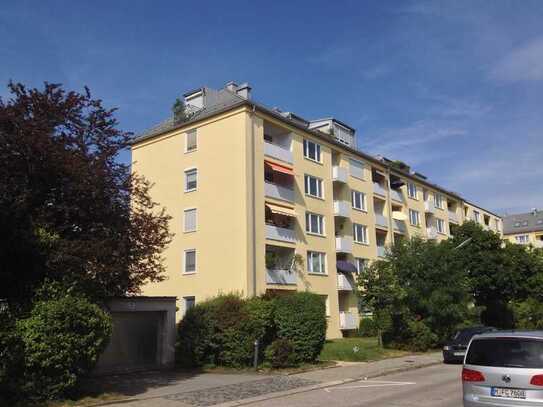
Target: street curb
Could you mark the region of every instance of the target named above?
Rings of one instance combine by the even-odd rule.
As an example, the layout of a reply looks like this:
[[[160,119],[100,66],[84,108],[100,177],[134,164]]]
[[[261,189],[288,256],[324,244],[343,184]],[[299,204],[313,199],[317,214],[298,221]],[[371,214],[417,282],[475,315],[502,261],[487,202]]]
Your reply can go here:
[[[440,364],[443,361],[435,360],[419,364],[394,368],[384,369],[365,375],[354,378],[350,378],[334,381],[327,382],[301,387],[295,389],[279,392],[270,393],[255,397],[232,401],[214,405],[214,407],[234,407],[246,405],[262,401],[285,397],[291,395],[303,393],[319,389],[351,383],[365,379],[369,379],[403,372],[427,367]],[[123,404],[131,402],[139,402],[167,397],[166,395],[143,398],[134,397],[123,399],[107,401],[106,402],[89,405],[85,407],[98,407],[119,404]],[[323,368],[318,370],[330,369],[340,367],[336,365]],[[310,372],[300,372],[287,375],[292,376],[298,374],[302,374]]]

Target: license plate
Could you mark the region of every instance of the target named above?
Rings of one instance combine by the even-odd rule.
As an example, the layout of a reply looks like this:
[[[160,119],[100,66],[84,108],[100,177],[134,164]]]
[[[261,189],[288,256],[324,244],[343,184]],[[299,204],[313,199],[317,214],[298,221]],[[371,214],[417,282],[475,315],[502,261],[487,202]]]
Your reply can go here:
[[[454,356],[464,356],[465,354],[465,352],[454,352],[454,354],[453,352]]]
[[[491,390],[491,396],[496,397],[506,398],[519,399],[526,399],[526,391],[521,389],[514,389],[504,388],[492,387]]]

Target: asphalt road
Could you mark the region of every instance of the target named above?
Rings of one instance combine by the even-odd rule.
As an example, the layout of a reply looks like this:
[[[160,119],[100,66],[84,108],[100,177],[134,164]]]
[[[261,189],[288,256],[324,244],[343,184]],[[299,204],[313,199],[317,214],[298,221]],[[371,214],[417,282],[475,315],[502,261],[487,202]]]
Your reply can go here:
[[[265,407],[286,406],[324,406],[328,407],[349,406],[390,407],[395,406],[407,407],[411,406],[422,407],[462,407],[461,383],[460,379],[461,365],[441,365],[434,366],[347,384],[269,400],[252,404],[251,406]]]

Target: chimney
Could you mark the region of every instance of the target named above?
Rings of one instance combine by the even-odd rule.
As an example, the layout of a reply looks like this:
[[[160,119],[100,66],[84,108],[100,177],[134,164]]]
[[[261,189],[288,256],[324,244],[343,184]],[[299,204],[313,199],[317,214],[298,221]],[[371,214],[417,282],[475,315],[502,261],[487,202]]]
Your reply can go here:
[[[252,89],[247,82],[244,83],[238,86],[236,93],[241,97],[245,99],[250,99],[251,93],[251,89]]]
[[[232,92],[236,92],[237,88],[238,90],[238,86],[234,81],[230,81],[226,83],[225,88],[226,89]]]

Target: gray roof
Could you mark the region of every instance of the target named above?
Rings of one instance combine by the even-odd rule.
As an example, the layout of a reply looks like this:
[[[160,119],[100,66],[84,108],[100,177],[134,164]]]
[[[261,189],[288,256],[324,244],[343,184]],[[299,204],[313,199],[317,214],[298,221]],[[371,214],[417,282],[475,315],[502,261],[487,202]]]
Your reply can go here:
[[[543,210],[538,210],[527,213],[517,214],[506,216],[503,219],[503,234],[515,234],[533,232],[539,231],[543,231]]]

